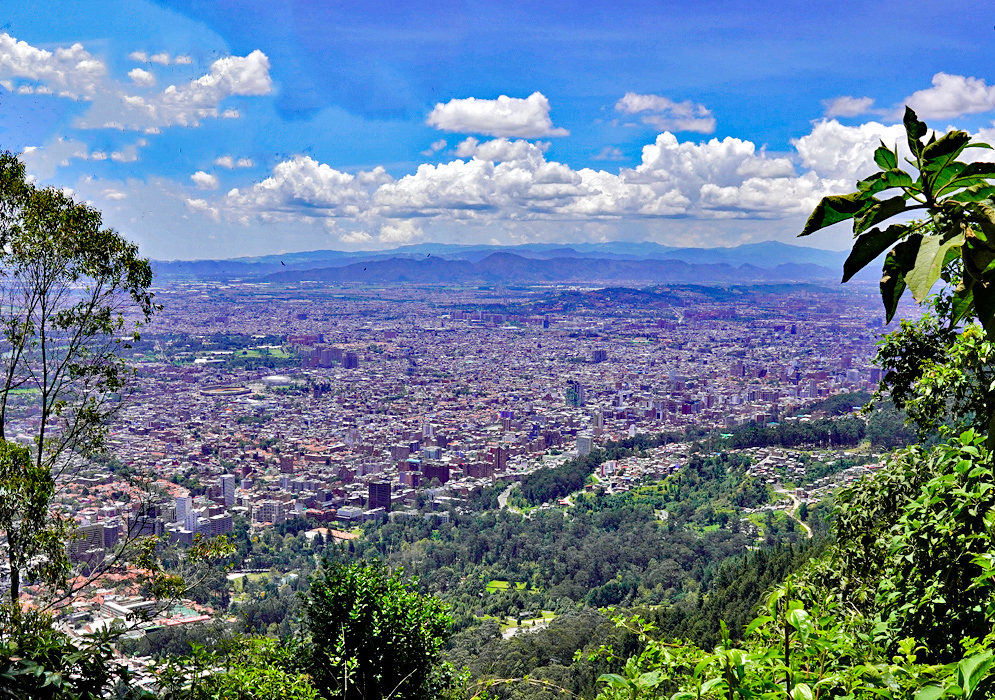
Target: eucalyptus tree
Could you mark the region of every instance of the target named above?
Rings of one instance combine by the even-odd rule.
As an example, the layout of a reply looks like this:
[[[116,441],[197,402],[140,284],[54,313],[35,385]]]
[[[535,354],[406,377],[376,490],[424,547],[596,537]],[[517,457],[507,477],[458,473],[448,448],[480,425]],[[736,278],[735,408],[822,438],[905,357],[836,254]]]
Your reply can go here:
[[[37,187],[27,179],[24,166],[14,154],[0,152],[0,528],[7,536],[12,586],[10,592],[12,603],[18,600],[20,575],[30,569],[33,576],[55,588],[64,587],[70,568],[64,544],[71,528],[50,508],[61,479],[70,477],[104,447],[110,418],[119,408],[134,372],[121,354],[158,309],[151,290],[153,275],[149,261],[139,256],[137,246],[103,225],[100,212],[53,187]],[[13,439],[28,443],[29,449],[18,449]]]

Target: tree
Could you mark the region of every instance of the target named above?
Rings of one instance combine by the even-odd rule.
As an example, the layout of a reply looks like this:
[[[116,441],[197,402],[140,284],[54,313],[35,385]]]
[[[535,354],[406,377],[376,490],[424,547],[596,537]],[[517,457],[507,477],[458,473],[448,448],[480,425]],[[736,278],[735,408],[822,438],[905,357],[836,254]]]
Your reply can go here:
[[[19,578],[30,560],[33,574],[53,589],[64,588],[70,568],[65,549],[56,545],[65,540],[66,526],[48,511],[61,477],[73,474],[86,460],[101,451],[110,416],[116,411],[133,372],[119,352],[131,339],[138,340],[138,327],[157,310],[150,288],[153,274],[148,261],[138,256],[137,246],[102,225],[101,213],[54,188],[39,188],[28,182],[23,164],[12,153],[0,153],[0,442],[0,471],[6,478],[0,500],[0,525],[8,534],[8,559],[11,565],[11,601],[16,604],[19,594]],[[11,445],[7,427],[14,413],[30,411],[37,415],[37,428],[30,453]],[[21,550],[14,552],[11,534]]]
[[[333,564],[327,562],[312,579],[310,589],[303,601],[304,619],[310,645],[308,666],[317,687],[324,697],[371,700],[391,699],[410,700],[431,698],[448,685],[446,665],[440,663],[440,655],[448,639],[451,620],[444,604],[434,597],[420,595],[404,580],[402,570],[390,571],[382,564]]]

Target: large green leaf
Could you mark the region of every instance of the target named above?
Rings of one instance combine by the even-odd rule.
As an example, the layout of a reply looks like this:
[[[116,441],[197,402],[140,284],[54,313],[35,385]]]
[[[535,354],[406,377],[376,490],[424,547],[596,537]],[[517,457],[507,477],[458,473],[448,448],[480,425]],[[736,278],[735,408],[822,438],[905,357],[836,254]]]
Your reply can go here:
[[[971,139],[970,135],[963,131],[956,130],[947,133],[935,141],[924,147],[922,154],[923,162],[923,170],[932,173],[938,173],[952,163],[968,144]]]
[[[906,288],[905,274],[914,268],[917,255],[923,236],[919,234],[913,234],[893,248],[886,257],[883,268],[883,274],[880,284],[881,293],[886,312],[886,322],[890,323],[894,316],[900,299]]]
[[[877,201],[856,214],[853,229],[855,234],[862,233],[871,227],[896,215],[906,210],[906,199],[900,195],[881,201]]]
[[[985,183],[983,184],[975,184],[949,197],[947,201],[966,202],[977,202],[992,198],[995,193],[995,186]]]
[[[954,249],[963,245],[965,237],[961,234],[942,242],[942,237],[935,235],[922,237],[914,268],[905,275],[906,284],[911,291],[916,301],[921,302],[929,293],[932,287],[939,278],[948,254]]]
[[[883,170],[891,170],[897,168],[898,161],[897,157],[897,153],[889,149],[882,140],[880,147],[875,150],[874,157],[875,163]]]
[[[914,183],[910,175],[906,172],[900,169],[881,171],[857,183],[858,190],[865,194],[872,194],[893,188],[906,187],[910,188],[914,187]]]
[[[920,139],[927,133],[928,129],[925,123],[921,122],[914,111],[910,108],[906,106],[903,122],[907,133],[908,142],[910,149],[914,155],[919,156],[923,147]]]
[[[856,192],[851,194],[836,196],[829,196],[822,199],[813,212],[799,236],[805,236],[836,223],[852,218],[866,206],[866,196],[862,193]]]
[[[909,226],[905,224],[894,224],[885,229],[875,228],[857,238],[851,252],[843,266],[843,275],[842,282],[847,282],[860,270],[873,260],[886,251],[909,232]]]

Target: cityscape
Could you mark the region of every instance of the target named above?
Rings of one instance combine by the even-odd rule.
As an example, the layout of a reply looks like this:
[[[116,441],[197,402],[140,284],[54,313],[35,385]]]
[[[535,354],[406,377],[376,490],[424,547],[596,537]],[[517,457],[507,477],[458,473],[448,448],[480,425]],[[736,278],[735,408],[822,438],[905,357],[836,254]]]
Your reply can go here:
[[[506,508],[521,478],[538,470],[555,468],[610,441],[668,432],[679,438],[636,459],[603,462],[586,488],[621,494],[638,484],[661,481],[685,465],[692,436],[727,435],[741,425],[818,420],[805,409],[836,395],[875,391],[882,371],[871,362],[882,327],[875,288],[763,285],[724,288],[678,285],[648,289],[559,287],[505,289],[325,287],[258,283],[173,281],[154,290],[164,309],[127,352],[138,371],[132,393],[123,397],[107,438],[109,461],[80,468],[62,488],[54,507],[78,526],[69,553],[84,575],[98,570],[124,539],[154,535],[173,546],[188,547],[197,539],[232,534],[236,522],[256,534],[299,518],[324,537],[347,543],[389,520],[415,518],[446,524],[472,493],[499,483],[505,490],[499,508]],[[128,575],[108,575],[81,590],[66,627],[82,635],[153,602],[138,596]],[[803,500],[814,503],[875,466],[880,451],[834,477],[825,477],[765,508],[793,512]],[[747,448],[752,470],[776,486],[806,474],[793,451]],[[211,618],[212,611],[189,601],[148,625],[199,623]],[[35,418],[28,412],[11,422],[13,429],[30,435]],[[823,461],[852,455],[844,445],[814,453]],[[259,569],[250,561],[241,562],[231,577]],[[569,497],[542,507],[570,509]]]

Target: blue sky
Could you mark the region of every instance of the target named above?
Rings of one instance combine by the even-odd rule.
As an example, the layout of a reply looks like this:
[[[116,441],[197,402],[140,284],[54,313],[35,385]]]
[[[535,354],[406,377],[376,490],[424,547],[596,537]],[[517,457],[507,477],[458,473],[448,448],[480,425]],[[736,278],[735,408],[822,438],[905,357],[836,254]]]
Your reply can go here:
[[[325,248],[372,249],[423,241],[500,243],[652,240],[671,245],[716,246],[771,239],[791,241],[812,204],[825,194],[846,191],[870,168],[870,152],[880,137],[895,142],[898,110],[909,102],[938,130],[954,126],[993,140],[995,19],[980,18],[976,4],[923,2],[671,2],[590,3],[580,2],[281,2],[92,0],[85,2],[33,2],[6,9],[0,33],[0,147],[23,153],[30,172],[40,183],[67,188],[104,211],[105,220],[159,259],[225,257]],[[821,247],[845,248],[849,234],[841,228],[808,241]]]

